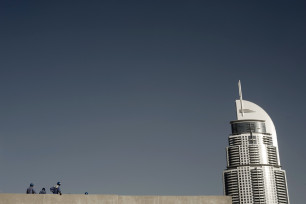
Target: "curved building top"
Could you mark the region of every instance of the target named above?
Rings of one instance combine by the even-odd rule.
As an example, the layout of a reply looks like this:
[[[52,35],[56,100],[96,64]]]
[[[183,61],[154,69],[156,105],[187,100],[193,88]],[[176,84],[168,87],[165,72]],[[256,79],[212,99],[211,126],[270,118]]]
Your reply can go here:
[[[266,129],[266,133],[268,133],[272,135],[273,141],[273,145],[277,147],[278,147],[277,138],[275,127],[273,122],[269,115],[259,106],[256,104],[249,101],[243,100],[242,101],[242,97],[241,96],[240,100],[236,100],[236,108],[237,120],[260,120],[265,122]]]
[[[258,120],[265,121],[266,129],[267,133],[274,134],[276,134],[275,127],[273,122],[269,115],[259,106],[249,101],[243,100],[236,100],[236,108],[237,120]],[[242,106],[241,105],[242,102]]]

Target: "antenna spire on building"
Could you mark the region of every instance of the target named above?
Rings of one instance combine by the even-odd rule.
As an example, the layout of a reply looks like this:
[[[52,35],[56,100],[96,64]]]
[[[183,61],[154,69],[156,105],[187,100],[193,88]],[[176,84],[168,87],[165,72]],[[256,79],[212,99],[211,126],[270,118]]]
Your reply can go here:
[[[242,117],[244,115],[243,112],[243,104],[242,100],[243,102],[242,97],[242,92],[240,79],[238,83],[239,93],[241,107],[241,111]]]

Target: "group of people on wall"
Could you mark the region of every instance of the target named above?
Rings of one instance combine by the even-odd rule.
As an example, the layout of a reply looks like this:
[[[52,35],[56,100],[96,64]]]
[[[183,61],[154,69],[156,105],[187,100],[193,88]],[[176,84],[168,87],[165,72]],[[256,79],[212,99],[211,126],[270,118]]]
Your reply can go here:
[[[58,183],[54,186],[50,188],[51,193],[56,194],[62,195],[62,192],[60,186],[61,186],[61,182],[56,182]],[[27,187],[26,194],[36,194],[36,191],[34,189],[34,185],[32,182],[28,188]],[[38,193],[41,194],[46,194],[46,190],[45,188],[41,188],[43,189]]]

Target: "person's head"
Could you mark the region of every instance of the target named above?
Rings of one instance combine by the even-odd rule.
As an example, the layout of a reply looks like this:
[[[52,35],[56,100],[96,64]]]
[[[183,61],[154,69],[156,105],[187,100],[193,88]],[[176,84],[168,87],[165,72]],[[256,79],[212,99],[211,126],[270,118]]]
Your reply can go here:
[[[57,182],[57,185],[61,185],[61,182]]]
[[[45,188],[42,188],[42,191],[45,191]]]
[[[30,183],[30,187],[33,187],[35,185],[32,183]]]

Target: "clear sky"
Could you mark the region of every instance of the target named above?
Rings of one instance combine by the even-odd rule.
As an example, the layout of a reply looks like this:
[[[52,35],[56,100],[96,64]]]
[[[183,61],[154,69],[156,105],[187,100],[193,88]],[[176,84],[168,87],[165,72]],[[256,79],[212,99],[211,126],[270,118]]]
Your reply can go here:
[[[229,121],[235,120],[234,100],[238,98],[237,81],[241,79],[244,99],[254,102],[266,110],[274,122],[277,130],[281,164],[287,172],[290,199],[293,204],[305,203],[306,197],[305,157],[306,97],[306,1],[157,1],[55,1],[32,1],[0,0],[0,191],[8,193],[23,193],[31,181],[39,191],[43,186],[48,189],[58,181],[62,182],[63,193],[83,193],[145,195],[223,195],[222,173],[226,166],[225,149],[230,131]]]

